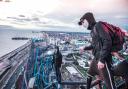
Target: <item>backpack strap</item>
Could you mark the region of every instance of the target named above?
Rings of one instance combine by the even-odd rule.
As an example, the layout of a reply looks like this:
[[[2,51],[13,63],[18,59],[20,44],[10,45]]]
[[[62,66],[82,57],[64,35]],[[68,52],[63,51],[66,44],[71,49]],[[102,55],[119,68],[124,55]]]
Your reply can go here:
[[[96,26],[95,24],[93,31],[94,29],[94,33],[97,34],[99,43],[99,46],[100,44],[102,49],[102,45],[103,43],[99,34],[99,32],[96,27]]]
[[[101,24],[103,24],[106,28],[107,26],[108,31],[109,29],[109,33],[110,35],[112,40],[115,40],[113,38],[117,37],[115,35],[116,32],[113,27],[115,26],[109,24],[105,22],[101,22]]]

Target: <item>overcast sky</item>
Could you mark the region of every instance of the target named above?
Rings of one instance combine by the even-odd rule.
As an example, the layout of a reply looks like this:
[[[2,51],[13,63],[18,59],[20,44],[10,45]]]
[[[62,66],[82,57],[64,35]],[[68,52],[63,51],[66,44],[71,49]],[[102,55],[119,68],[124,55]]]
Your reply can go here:
[[[40,16],[37,18],[42,19],[40,18],[45,18],[49,19],[49,21],[45,21],[48,25],[50,23],[50,28],[52,24],[51,25],[50,21],[50,19],[53,24],[54,22],[53,27],[56,22],[56,26],[55,26],[57,29],[57,23],[58,25],[58,30],[60,26],[63,27],[65,26],[66,28],[69,27],[68,31],[69,30],[71,26],[72,28],[70,29],[74,29],[77,31],[83,31],[81,27],[76,26],[79,19],[84,13],[89,12],[93,12],[97,20],[101,20],[111,22],[111,23],[120,25],[121,23],[123,26],[127,26],[128,20],[128,0],[10,0],[10,2],[4,2],[4,0],[0,2],[0,24],[4,25],[3,24],[2,21],[6,22],[4,18],[4,21],[3,18],[12,17],[17,17],[19,15],[24,15],[29,17],[30,18],[33,16]],[[44,26],[43,24],[42,28]]]

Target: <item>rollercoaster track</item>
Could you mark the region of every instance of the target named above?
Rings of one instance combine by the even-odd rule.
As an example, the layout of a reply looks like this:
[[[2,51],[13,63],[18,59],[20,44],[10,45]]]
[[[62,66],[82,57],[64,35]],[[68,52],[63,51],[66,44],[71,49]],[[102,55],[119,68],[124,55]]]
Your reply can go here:
[[[16,81],[17,77],[18,77],[20,72],[21,72],[22,68],[26,61],[27,58],[28,60],[29,56],[29,51],[31,47],[31,46],[30,42],[27,42],[26,44],[9,53],[5,55],[0,58],[2,60],[0,61],[2,64],[2,61],[7,61],[5,60],[9,61],[9,64],[8,65],[3,68],[5,69],[1,69],[0,74],[0,89],[10,89],[10,87],[14,87],[13,86]]]
[[[1,83],[4,77],[5,75],[6,77],[7,72],[10,70],[11,66],[6,67],[1,73],[0,76],[0,81]]]
[[[13,58],[14,55],[25,49],[27,48],[25,47],[29,47],[31,45],[31,41],[30,39],[27,43],[20,47],[6,54],[1,57],[0,58],[0,62],[4,60],[4,59],[8,59]]]
[[[9,69],[6,73],[2,78],[0,82],[0,89],[10,89],[11,86],[12,88],[12,86],[15,82],[18,76],[21,71],[22,67],[26,60],[25,61],[26,57],[25,59],[21,58],[24,60],[22,60],[17,64]],[[6,80],[6,81],[5,82],[5,80]]]
[[[32,86],[38,89],[73,89],[80,88],[80,85],[82,85],[86,86],[86,74],[84,75],[83,71],[79,70],[82,69],[77,66],[79,66],[84,69],[78,62],[78,65],[75,65],[74,61],[77,62],[75,61],[86,59],[84,62],[88,62],[88,57],[83,56],[75,54],[77,53],[72,53],[72,55],[66,58],[66,55],[63,55],[63,59],[64,63],[61,70],[62,77],[62,81],[60,83],[58,82],[54,64],[53,63],[53,55],[49,55],[46,53],[44,53],[50,50],[51,49],[47,49],[47,51],[40,48],[36,42],[38,43],[39,42],[34,40],[34,42],[27,44],[19,49],[19,48],[12,52],[12,54],[10,53],[9,52],[8,56],[4,56],[1,58],[6,58],[4,59],[1,59],[0,57],[0,62],[2,62],[4,60],[9,60],[9,63],[12,65],[8,65],[1,71],[0,78],[0,89],[16,89],[16,84],[21,84],[21,85],[17,85],[23,88],[21,89],[27,89],[29,88],[28,84],[30,79],[31,78],[35,77],[34,86]],[[19,78],[20,74],[22,74],[22,82],[17,81]],[[69,70],[71,69],[73,68],[75,69],[73,70],[78,72],[74,73]],[[123,85],[124,83],[122,82],[118,84],[119,87]],[[74,88],[67,88],[67,86],[70,86]],[[42,53],[44,55],[40,57],[39,57]],[[60,85],[62,87],[57,87]],[[25,85],[22,85],[22,84],[23,83]],[[24,71],[23,69],[24,67]]]

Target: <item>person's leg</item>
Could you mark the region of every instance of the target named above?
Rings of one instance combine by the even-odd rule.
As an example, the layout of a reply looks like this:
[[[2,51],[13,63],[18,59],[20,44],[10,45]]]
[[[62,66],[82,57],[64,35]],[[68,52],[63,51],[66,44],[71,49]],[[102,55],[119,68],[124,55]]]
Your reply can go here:
[[[87,78],[87,88],[85,89],[90,89],[91,88],[92,76],[88,75]]]
[[[128,76],[126,75],[127,76],[123,76],[123,78],[125,81],[125,83],[126,89],[128,89]]]
[[[87,81],[86,88],[83,86],[79,87],[82,89],[91,89],[92,76],[87,74]]]
[[[57,81],[58,81],[58,75],[59,77],[58,72],[58,68],[59,67],[55,66],[55,69]]]
[[[93,59],[90,64],[89,68],[87,72],[87,85],[86,89],[90,89],[91,87],[92,78],[95,74],[96,75],[95,69],[97,64],[97,61],[94,59]]]
[[[109,64],[109,67],[107,63],[105,63],[105,67],[103,69],[99,70],[101,74],[103,77],[103,79],[105,82],[107,89],[116,89],[116,87],[114,81],[114,77],[110,68],[111,68]]]
[[[102,77],[98,75],[96,76],[96,80],[92,81],[91,86],[91,87],[96,86],[97,89],[102,89],[101,85],[102,79]]]
[[[60,67],[56,66],[55,67],[56,75],[58,83],[61,83],[61,74]]]
[[[125,61],[122,61],[115,66],[113,67],[113,71],[115,76],[121,76],[125,81],[126,86],[127,88],[125,89],[128,89],[128,72],[127,67],[128,69],[128,64],[127,60],[123,60]]]
[[[61,83],[61,72],[59,67],[58,70],[58,82]]]

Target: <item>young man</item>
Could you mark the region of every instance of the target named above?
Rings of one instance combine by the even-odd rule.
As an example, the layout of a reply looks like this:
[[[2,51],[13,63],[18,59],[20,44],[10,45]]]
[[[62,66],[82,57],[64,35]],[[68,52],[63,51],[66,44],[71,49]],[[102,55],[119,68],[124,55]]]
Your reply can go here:
[[[57,78],[57,80],[60,84],[61,82],[61,71],[60,71],[62,63],[62,55],[60,51],[58,46],[55,47],[56,50],[54,54],[53,62],[54,64]]]
[[[92,13],[88,12],[89,13],[85,13],[81,18],[79,23],[77,24],[82,25],[89,30],[91,30],[91,34],[90,32],[92,38],[92,42],[90,46],[86,47],[80,50],[92,50],[93,56],[94,54],[94,59],[92,61],[90,65],[90,67],[87,73],[88,77],[87,78],[87,89],[90,89],[91,85],[92,77],[96,75],[98,75],[102,76],[103,80],[104,80],[107,87],[107,89],[116,89],[114,82],[114,79],[111,68],[112,62],[112,57],[111,50],[112,44],[112,40],[107,30],[105,29],[108,29],[104,27],[100,21],[98,22],[97,23]]]

